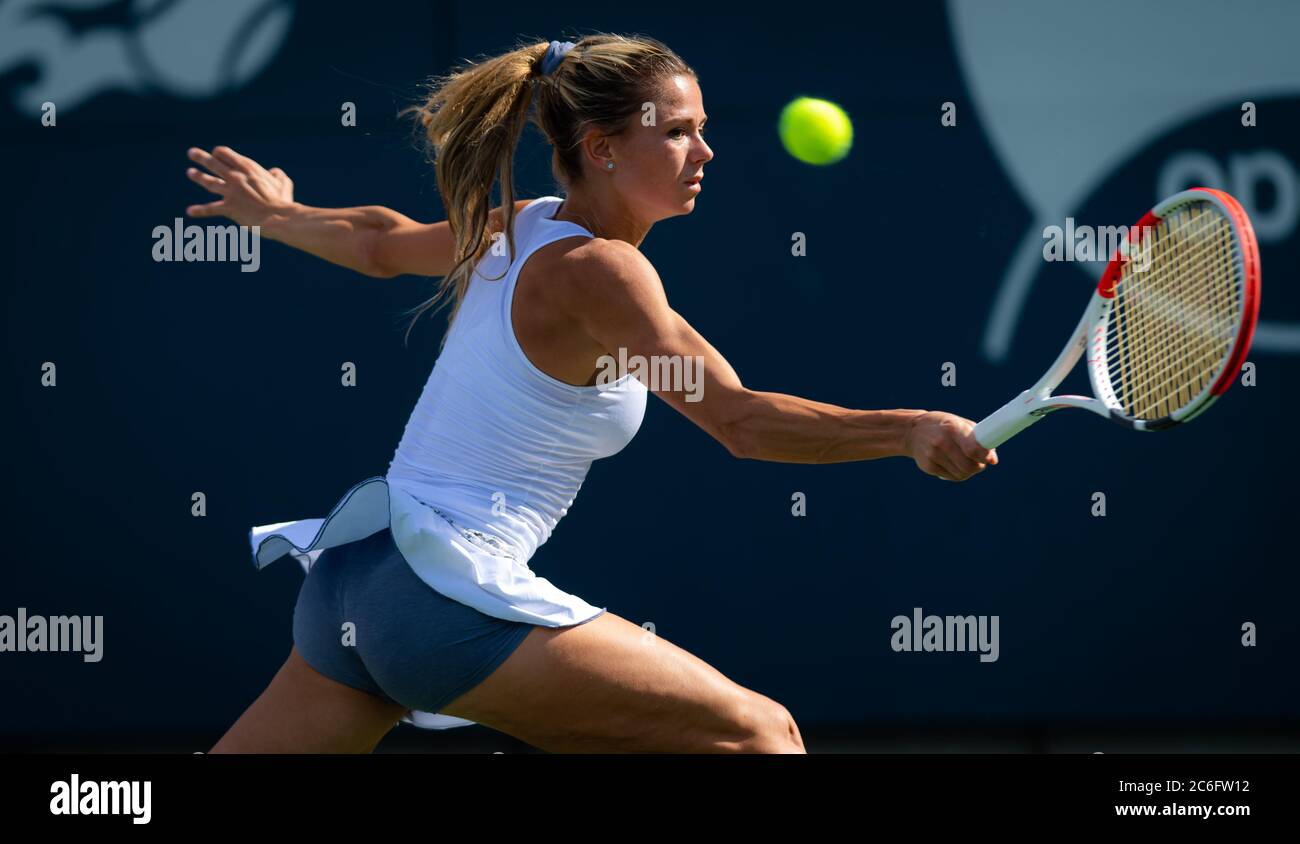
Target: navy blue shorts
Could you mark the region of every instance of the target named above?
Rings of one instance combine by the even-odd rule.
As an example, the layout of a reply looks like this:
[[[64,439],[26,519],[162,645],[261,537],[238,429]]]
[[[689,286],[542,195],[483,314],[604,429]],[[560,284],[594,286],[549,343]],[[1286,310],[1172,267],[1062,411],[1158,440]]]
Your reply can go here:
[[[386,528],[364,539],[324,550],[307,573],[294,610],[293,635],[295,646],[309,665],[331,679],[416,711],[434,713],[478,684],[511,655],[535,625],[496,618],[441,594],[416,576]],[[356,634],[352,635],[343,626],[350,621]]]

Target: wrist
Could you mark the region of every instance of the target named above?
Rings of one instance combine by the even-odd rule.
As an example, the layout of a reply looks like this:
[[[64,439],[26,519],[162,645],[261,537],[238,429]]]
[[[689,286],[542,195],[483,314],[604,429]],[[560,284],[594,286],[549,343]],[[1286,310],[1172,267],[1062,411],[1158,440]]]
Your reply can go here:
[[[293,222],[301,217],[306,207],[296,202],[291,202],[284,205],[274,207],[260,224],[262,236],[277,241],[282,239]]]
[[[913,450],[913,439],[919,419],[929,411],[910,409],[905,409],[897,412],[904,415],[901,417],[898,455],[912,458],[916,457]]]

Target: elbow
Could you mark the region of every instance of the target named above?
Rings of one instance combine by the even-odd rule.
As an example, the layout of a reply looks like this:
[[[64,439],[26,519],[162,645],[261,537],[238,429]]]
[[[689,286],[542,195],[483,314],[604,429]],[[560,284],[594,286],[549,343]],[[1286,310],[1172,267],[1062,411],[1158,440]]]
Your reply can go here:
[[[742,421],[738,421],[722,425],[715,438],[725,447],[732,457],[739,459],[757,459],[759,453],[758,444],[747,426]]]
[[[400,274],[396,271],[382,265],[370,258],[363,258],[358,269],[362,274],[368,277],[383,279],[388,279],[393,278]]]
[[[761,425],[756,423],[762,418],[761,400],[752,392],[742,387],[740,393],[724,404],[722,419],[716,422],[714,436],[728,451],[734,457],[740,459],[763,459],[765,443],[760,433]]]
[[[379,260],[379,240],[383,233],[382,228],[367,228],[358,237],[358,254],[356,264],[356,270],[367,277],[380,278],[394,278],[398,273],[384,266]]]

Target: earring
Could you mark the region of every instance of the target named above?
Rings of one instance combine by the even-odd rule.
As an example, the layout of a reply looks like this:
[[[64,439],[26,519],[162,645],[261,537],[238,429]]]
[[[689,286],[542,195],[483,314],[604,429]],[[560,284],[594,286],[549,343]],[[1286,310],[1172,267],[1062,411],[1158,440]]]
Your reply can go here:
[[[614,162],[610,161],[606,164],[607,170],[611,170],[614,169]]]

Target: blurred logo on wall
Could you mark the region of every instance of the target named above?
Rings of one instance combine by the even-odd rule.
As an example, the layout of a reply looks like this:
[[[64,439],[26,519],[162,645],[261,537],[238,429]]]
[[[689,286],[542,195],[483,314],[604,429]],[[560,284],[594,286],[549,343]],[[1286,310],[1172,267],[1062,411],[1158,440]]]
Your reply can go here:
[[[119,91],[168,95],[186,99],[206,99],[242,86],[269,64],[284,42],[294,12],[291,0],[27,0],[0,1],[0,94],[9,100],[14,111],[31,116],[39,114],[45,101],[54,103],[61,112],[71,111],[100,93]]]
[[[982,340],[982,352],[990,361],[1005,361],[1036,276],[1042,268],[1042,230],[1090,208],[1110,216],[1123,212],[1131,217],[1088,221],[1107,224],[1131,224],[1160,198],[1194,185],[1224,189],[1240,199],[1252,219],[1261,247],[1265,281],[1264,308],[1253,348],[1272,353],[1300,354],[1300,320],[1287,272],[1269,273],[1293,264],[1300,249],[1300,63],[1294,43],[1300,28],[1300,3],[1280,2],[1243,5],[1201,0],[1175,3],[1092,0],[1085,4],[1003,0],[995,3],[948,0],[949,22],[962,75],[990,144],[1033,215],[1002,274]],[[1258,125],[1242,125],[1244,103],[1254,103]],[[1100,275],[1105,262],[1077,264]]]

